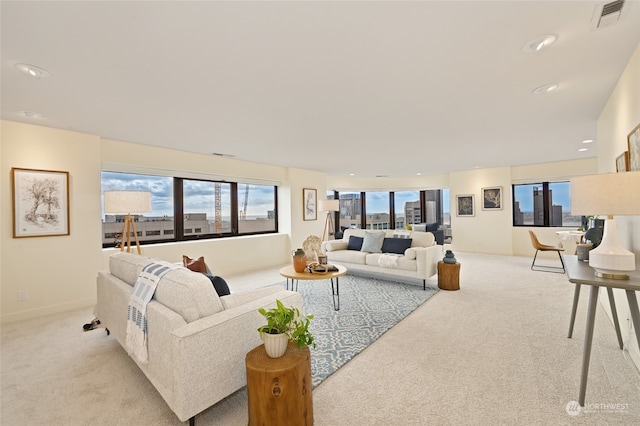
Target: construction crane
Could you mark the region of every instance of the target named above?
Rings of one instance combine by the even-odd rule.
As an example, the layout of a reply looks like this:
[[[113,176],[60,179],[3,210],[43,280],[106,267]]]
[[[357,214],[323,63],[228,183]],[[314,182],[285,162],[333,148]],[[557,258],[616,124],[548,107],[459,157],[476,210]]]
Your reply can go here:
[[[221,184],[217,181],[214,185],[215,212],[214,223],[215,229],[215,233],[222,233],[222,226],[221,203]]]
[[[249,185],[247,183],[245,186],[245,196],[242,209],[240,212],[240,219],[246,219],[247,206],[248,202],[249,189]]]

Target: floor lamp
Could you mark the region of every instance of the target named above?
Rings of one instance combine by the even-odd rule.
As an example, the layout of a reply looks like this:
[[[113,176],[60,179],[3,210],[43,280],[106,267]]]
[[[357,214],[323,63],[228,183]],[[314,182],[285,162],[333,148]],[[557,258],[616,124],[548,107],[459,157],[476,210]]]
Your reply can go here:
[[[104,191],[104,214],[125,215],[122,236],[122,241],[120,247],[123,252],[126,244],[128,253],[131,251],[131,231],[133,233],[138,254],[142,254],[138,238],[133,214],[141,214],[151,212],[151,193],[144,191]]]
[[[319,202],[319,211],[326,211],[326,217],[324,229],[322,236],[322,240],[324,241],[332,239],[335,233],[335,225],[333,219],[333,213],[339,211],[339,200],[335,200],[321,199]]]

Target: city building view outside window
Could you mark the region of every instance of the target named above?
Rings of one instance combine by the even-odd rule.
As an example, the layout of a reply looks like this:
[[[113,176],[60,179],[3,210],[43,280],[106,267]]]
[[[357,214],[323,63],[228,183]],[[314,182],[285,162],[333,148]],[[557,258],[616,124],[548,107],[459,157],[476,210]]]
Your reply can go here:
[[[408,225],[424,223],[437,223],[439,228],[443,230],[446,242],[451,242],[451,227],[448,189],[420,191],[416,190],[391,192],[373,191],[367,192],[339,192],[340,208],[337,224],[339,230],[349,227],[381,230],[388,229],[406,229]],[[328,192],[327,198],[331,199],[335,198],[333,192]]]
[[[539,183],[513,185],[513,226],[568,227],[580,227],[582,223],[581,216],[571,215],[570,182],[543,182]]]
[[[104,171],[101,176],[102,191],[116,190],[121,191],[134,190],[151,192],[152,212],[144,214],[134,215],[138,239],[141,243],[150,242],[167,242],[198,238],[208,238],[273,232],[277,232],[276,207],[276,186],[253,184],[241,184],[171,177]],[[103,208],[102,218],[103,230],[102,242],[104,247],[117,247],[121,240],[125,215],[106,215]],[[174,219],[176,210],[182,212],[182,220],[176,223]]]

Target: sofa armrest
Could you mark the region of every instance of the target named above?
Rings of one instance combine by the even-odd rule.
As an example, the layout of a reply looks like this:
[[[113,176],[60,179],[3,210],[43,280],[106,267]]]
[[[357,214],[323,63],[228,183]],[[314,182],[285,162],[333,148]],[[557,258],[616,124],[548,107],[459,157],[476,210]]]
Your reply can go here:
[[[439,245],[435,245],[433,246],[416,248],[417,274],[418,278],[427,279],[437,274],[437,262],[443,258],[443,246]]]
[[[321,249],[324,253],[328,252],[342,250],[346,250],[348,246],[348,241],[342,240],[329,240],[331,241],[326,241],[322,242]]]
[[[302,297],[299,293],[285,290],[280,291],[245,304],[200,319],[174,330],[171,334],[172,338],[171,351],[173,355],[174,363],[167,366],[174,376],[174,403],[172,409],[182,422],[229,395],[229,390],[235,391],[246,385],[246,376],[245,357],[248,352],[262,343],[257,328],[265,324],[265,319],[258,311],[260,307],[267,309],[276,306],[275,300],[279,299],[287,306],[294,306],[302,310]]]
[[[274,285],[257,289],[235,293],[220,297],[220,299],[225,310],[240,306],[256,300],[279,292],[283,290],[282,286],[278,285]]]

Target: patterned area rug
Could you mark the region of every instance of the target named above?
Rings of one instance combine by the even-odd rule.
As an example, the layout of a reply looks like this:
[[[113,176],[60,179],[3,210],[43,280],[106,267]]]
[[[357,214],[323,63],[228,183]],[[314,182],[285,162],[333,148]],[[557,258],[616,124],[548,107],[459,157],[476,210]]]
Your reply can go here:
[[[420,286],[382,280],[374,278],[347,275],[340,278],[340,311],[334,311],[330,280],[299,281],[298,290],[303,297],[303,313],[315,315],[310,327],[318,347],[311,349],[312,379],[314,388],[372,343],[437,292],[437,288],[427,287],[426,291]]]

